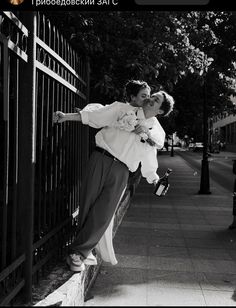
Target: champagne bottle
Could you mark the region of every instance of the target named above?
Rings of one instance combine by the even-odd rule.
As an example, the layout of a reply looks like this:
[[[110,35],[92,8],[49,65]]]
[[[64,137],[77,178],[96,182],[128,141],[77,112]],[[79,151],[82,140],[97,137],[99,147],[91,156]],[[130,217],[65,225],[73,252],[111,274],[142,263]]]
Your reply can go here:
[[[166,172],[163,177],[160,178],[156,185],[154,192],[154,194],[158,196],[162,196],[164,191],[168,189],[169,185],[168,178],[170,174],[172,171],[172,169],[168,168]]]

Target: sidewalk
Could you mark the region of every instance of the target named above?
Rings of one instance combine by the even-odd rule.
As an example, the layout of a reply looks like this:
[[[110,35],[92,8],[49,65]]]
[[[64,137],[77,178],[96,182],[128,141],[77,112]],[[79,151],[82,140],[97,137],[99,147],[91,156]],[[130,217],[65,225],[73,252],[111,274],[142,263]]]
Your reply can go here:
[[[94,297],[86,302],[84,306],[236,306],[236,230],[227,230],[232,221],[232,194],[211,180],[211,195],[199,195],[200,179],[200,174],[195,172],[177,153],[173,158],[169,153],[163,152],[159,157],[159,174],[162,175],[168,167],[173,169],[170,179],[171,186],[166,196],[158,197],[152,194],[153,187],[142,180],[139,186],[123,221],[118,230],[114,240],[114,246],[118,262],[117,266],[113,266],[103,263],[95,283],[89,293]]]

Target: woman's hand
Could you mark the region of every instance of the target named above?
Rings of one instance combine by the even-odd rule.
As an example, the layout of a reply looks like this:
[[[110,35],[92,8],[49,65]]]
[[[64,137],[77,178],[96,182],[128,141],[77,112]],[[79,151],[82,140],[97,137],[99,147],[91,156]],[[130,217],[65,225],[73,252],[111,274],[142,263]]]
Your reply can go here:
[[[53,122],[56,123],[64,123],[62,122],[66,121],[66,114],[60,111],[57,111],[53,113]]]

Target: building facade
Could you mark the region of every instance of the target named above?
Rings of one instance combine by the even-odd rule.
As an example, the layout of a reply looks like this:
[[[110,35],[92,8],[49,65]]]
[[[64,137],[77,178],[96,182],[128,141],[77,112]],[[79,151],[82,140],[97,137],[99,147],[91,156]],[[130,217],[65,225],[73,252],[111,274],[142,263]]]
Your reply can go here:
[[[223,143],[225,146],[225,150],[229,151],[236,152],[236,115],[232,114],[227,114],[229,113],[225,112],[213,117],[209,119],[209,133],[210,131],[209,138],[209,144],[213,149],[218,147],[219,142]]]

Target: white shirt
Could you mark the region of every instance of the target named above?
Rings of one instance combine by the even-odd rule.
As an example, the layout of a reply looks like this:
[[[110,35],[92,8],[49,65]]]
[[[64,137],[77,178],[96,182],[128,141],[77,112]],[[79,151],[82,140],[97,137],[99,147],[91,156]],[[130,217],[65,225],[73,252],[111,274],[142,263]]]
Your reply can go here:
[[[128,169],[132,172],[136,171],[141,161],[141,172],[148,182],[149,183],[159,179],[159,177],[156,172],[158,167],[157,154],[157,148],[163,148],[165,137],[165,133],[158,120],[154,117],[147,119],[145,119],[142,108],[136,107],[119,102],[115,102],[110,105],[102,106],[99,104],[90,104],[82,110],[80,111],[82,122],[94,128],[102,128],[95,136],[96,145],[106,150],[118,159],[127,165]],[[137,116],[140,124],[147,126],[150,130],[150,134],[152,135],[152,139],[156,142],[157,147],[150,146],[148,143],[141,142],[140,136],[132,132],[130,132],[113,127],[119,118],[119,115],[130,110],[137,111]],[[97,108],[90,108],[91,105],[97,105]]]

